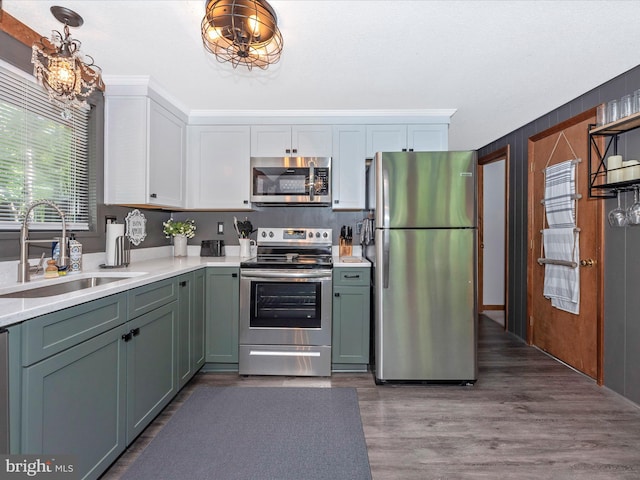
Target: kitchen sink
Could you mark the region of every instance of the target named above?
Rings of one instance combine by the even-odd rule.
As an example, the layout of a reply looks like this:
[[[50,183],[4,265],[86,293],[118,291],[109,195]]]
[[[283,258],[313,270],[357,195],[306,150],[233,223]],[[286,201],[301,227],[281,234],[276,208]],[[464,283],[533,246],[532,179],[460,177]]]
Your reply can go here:
[[[0,294],[0,298],[37,298],[53,296],[77,291],[131,278],[131,276],[93,276],[47,285],[38,286],[33,288],[28,288],[3,294]]]

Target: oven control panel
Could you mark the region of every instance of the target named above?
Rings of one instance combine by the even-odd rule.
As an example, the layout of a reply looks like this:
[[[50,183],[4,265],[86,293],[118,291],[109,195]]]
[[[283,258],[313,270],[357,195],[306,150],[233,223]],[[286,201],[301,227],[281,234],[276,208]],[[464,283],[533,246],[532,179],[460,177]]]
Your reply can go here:
[[[258,245],[280,244],[303,245],[332,245],[332,229],[307,227],[303,228],[284,228],[258,228],[258,234],[257,241]]]

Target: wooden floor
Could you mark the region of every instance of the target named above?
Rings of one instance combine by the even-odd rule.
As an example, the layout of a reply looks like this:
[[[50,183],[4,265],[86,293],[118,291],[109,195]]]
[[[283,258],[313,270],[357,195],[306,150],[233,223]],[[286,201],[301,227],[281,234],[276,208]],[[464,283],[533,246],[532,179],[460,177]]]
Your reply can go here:
[[[131,446],[102,478],[116,480],[156,434],[197,385],[278,386],[352,386],[357,388],[372,474],[375,480],[444,479],[551,479],[555,480],[572,479],[640,479],[640,408],[621,397],[506,333],[493,320],[481,319],[479,331],[479,379],[474,386],[376,386],[370,374],[334,374],[331,378],[241,377],[234,374],[199,374]]]

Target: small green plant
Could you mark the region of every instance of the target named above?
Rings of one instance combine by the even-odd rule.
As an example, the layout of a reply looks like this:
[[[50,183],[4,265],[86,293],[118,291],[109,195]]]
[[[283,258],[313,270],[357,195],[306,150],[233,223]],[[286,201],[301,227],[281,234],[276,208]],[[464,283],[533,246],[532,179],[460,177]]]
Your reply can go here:
[[[174,221],[171,217],[169,220],[163,223],[163,232],[167,238],[177,235],[184,235],[188,238],[193,238],[195,235],[196,226],[194,220],[188,219],[184,221]]]

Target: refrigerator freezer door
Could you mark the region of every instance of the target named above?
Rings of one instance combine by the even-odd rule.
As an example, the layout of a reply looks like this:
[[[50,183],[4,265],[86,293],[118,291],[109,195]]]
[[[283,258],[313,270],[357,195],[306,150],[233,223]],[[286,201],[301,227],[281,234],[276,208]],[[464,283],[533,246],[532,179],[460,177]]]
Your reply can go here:
[[[376,220],[378,228],[427,228],[470,227],[476,226],[476,153],[464,152],[405,152],[377,153],[375,161],[376,205]]]
[[[376,230],[376,245],[379,262],[375,272],[375,301],[376,379],[380,381],[474,381],[477,377],[476,348],[477,307],[476,302],[476,229],[445,229],[397,230]],[[382,256],[388,249],[388,255]]]

